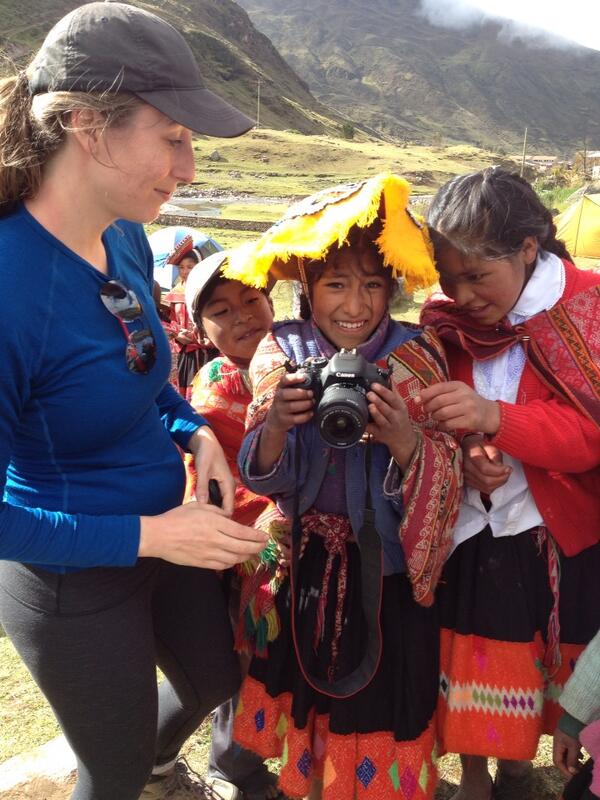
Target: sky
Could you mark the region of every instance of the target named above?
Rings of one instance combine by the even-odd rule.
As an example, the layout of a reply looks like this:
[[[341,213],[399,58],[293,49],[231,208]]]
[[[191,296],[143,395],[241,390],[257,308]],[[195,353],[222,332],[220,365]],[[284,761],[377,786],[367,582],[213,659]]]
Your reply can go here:
[[[542,28],[549,33],[549,37],[544,39],[543,45],[565,46],[552,37],[556,35],[593,49],[600,50],[600,0],[501,0],[421,0],[422,12],[435,24],[444,27],[461,28],[482,23],[492,17],[498,20],[506,20],[502,35],[527,37],[532,40],[538,38],[536,29]]]

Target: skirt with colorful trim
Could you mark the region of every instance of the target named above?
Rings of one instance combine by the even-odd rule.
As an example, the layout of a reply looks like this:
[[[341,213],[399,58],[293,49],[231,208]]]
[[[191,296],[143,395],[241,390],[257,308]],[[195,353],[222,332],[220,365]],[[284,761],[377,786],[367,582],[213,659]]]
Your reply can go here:
[[[281,623],[281,633],[269,646],[266,658],[254,657],[240,693],[234,731],[235,741],[265,757],[281,757],[280,789],[291,798],[308,795],[313,778],[323,782],[323,800],[354,800],[358,798],[413,800],[432,799],[437,781],[435,725],[439,662],[439,629],[437,609],[420,607],[414,602],[406,575],[391,575],[383,578],[381,622],[383,647],[380,665],[368,686],[346,699],[331,698],[313,689],[302,676],[297,662],[291,633],[289,580],[285,581],[276,597]],[[337,582],[340,558],[336,556],[330,578],[323,634],[315,648],[314,636],[327,554],[321,537],[311,534],[299,565],[297,586],[299,611],[297,628],[298,644],[310,673],[325,679],[330,668],[336,616]],[[360,557],[356,543],[346,542],[347,570],[342,632],[337,643],[336,677],[344,676],[356,667],[363,652],[366,630],[360,600]]]
[[[512,536],[495,538],[487,526],[482,532],[459,545],[446,564],[438,592],[441,623],[440,694],[437,717],[441,751],[513,759],[534,758],[541,733],[552,733],[561,714],[558,699],[580,653],[600,627],[600,544],[592,546],[576,556],[568,558],[558,553],[559,665],[551,669],[543,665],[547,655],[547,635],[554,599],[550,586],[547,549],[538,542],[537,529]]]

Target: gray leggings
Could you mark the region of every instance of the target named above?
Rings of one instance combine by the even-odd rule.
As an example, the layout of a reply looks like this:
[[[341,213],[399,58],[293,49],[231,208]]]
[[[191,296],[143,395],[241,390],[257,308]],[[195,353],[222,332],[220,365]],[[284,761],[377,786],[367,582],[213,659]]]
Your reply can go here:
[[[211,571],[172,565],[152,559],[143,559],[133,568],[99,568],[61,575],[11,562],[0,562],[0,621],[51,706],[78,760],[78,780],[71,800],[137,800],[155,764],[167,763],[176,756],[181,746],[212,709],[233,695],[239,687],[240,678],[224,596],[217,576]],[[157,690],[156,669],[157,663],[167,678]]]

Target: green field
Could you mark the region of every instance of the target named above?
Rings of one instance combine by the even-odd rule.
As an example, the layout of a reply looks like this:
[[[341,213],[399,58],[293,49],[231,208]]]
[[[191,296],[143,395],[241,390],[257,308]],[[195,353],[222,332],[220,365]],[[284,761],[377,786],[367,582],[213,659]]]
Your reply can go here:
[[[276,221],[294,199],[336,184],[369,177],[383,171],[390,171],[402,175],[411,183],[413,196],[431,195],[446,181],[456,175],[474,171],[497,163],[518,171],[518,157],[511,159],[493,152],[466,145],[428,147],[411,145],[407,146],[372,140],[351,141],[331,136],[318,135],[308,136],[296,132],[259,129],[235,139],[218,139],[199,136],[194,141],[197,172],[192,189],[219,209],[220,218],[231,220],[270,222]],[[227,248],[258,237],[256,233],[204,223],[201,229]],[[540,195],[548,207],[564,210],[569,196],[579,185],[541,190]],[[417,213],[426,214],[428,198],[424,197],[421,203],[417,201],[412,207]],[[222,160],[214,161],[209,158],[216,150]]]
[[[220,139],[198,136],[194,142],[196,157],[196,179],[192,187],[200,195],[211,198],[219,205],[221,218],[229,220],[247,220],[272,222],[280,218],[292,200],[336,184],[369,177],[386,170],[405,176],[413,188],[413,194],[429,195],[453,175],[479,169],[499,161],[499,155],[467,145],[442,147],[402,146],[379,141],[350,141],[330,136],[307,136],[295,132],[259,129],[235,139]],[[255,238],[258,234],[233,228],[224,229],[207,223],[202,226],[203,232],[215,238],[223,247],[228,248]],[[423,213],[426,207],[417,203],[414,208],[417,213]],[[222,160],[214,161],[208,157],[216,151]],[[150,225],[147,231],[152,232],[158,226]]]

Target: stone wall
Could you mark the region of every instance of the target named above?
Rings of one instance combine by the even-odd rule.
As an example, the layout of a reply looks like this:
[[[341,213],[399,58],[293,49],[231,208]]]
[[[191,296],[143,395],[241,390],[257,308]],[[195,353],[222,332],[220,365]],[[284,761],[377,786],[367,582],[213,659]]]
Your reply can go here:
[[[262,232],[267,230],[272,223],[263,221],[245,220],[233,220],[217,217],[205,217],[191,213],[183,214],[164,213],[159,215],[153,222],[157,224],[167,226],[179,225],[203,228],[220,229],[227,229],[241,231],[247,231]]]

